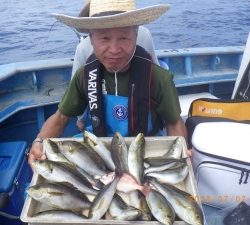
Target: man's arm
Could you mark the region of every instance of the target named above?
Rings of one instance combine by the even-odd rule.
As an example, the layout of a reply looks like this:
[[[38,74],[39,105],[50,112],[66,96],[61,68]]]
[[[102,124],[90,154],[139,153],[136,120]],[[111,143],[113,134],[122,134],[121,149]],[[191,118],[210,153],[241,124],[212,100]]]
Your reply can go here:
[[[65,127],[69,121],[70,117],[63,115],[59,110],[47,119],[38,135],[36,140],[40,138],[42,140],[46,138],[55,137],[59,137],[63,132]],[[46,158],[44,151],[43,153],[42,142],[40,141],[34,141],[31,148],[29,153],[29,157],[28,161],[30,165],[31,165],[34,160],[42,160]]]
[[[181,117],[174,123],[170,123],[166,125],[167,133],[170,136],[183,136],[187,141],[187,132],[184,122]]]

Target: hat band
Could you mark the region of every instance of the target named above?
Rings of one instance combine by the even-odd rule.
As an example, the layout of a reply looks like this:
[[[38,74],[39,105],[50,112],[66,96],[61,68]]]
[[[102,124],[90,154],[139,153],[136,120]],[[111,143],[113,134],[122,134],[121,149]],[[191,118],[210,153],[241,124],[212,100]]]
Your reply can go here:
[[[107,12],[103,12],[96,14],[95,14],[90,17],[99,17],[106,16],[115,15],[120,13],[124,13],[126,11],[105,11]]]

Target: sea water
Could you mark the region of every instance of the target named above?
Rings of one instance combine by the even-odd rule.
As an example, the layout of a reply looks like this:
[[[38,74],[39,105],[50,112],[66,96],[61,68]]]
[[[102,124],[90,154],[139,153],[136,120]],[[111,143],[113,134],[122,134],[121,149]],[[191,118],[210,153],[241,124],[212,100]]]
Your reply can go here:
[[[147,25],[152,34],[156,49],[167,49],[216,46],[228,46],[245,45],[250,29],[250,0],[162,0],[137,0],[137,7],[144,7],[156,4],[169,3],[172,7],[168,12],[152,23]],[[68,15],[77,16],[83,5],[84,0],[72,0],[68,1],[56,0],[44,0],[40,1],[34,0],[27,0],[23,1],[17,0],[1,0],[0,9],[0,64],[40,59],[46,59],[72,57],[79,40],[74,31],[70,28],[56,21],[51,15],[51,13],[63,13]]]

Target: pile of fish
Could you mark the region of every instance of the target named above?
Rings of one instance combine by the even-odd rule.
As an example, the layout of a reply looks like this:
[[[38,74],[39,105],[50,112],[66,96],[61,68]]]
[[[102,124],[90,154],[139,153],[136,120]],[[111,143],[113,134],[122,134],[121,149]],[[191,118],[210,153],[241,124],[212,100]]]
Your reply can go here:
[[[187,176],[189,171],[185,158],[181,158],[182,152],[182,142],[181,138],[177,137],[169,151],[160,157],[151,157],[145,158],[145,138],[141,133],[136,136],[128,146],[119,132],[115,132],[109,148],[100,139],[90,132],[85,131],[83,141],[47,139],[43,141],[43,146],[46,152],[47,159],[40,161],[34,161],[32,165],[34,171],[44,177],[44,181],[28,188],[28,194],[34,199],[54,210],[47,210],[36,213],[33,217],[50,220],[63,221],[70,219],[82,219],[95,220],[104,219],[134,221],[147,221],[156,220],[163,224],[168,225],[173,224],[176,219],[185,221],[189,224],[198,225],[204,224],[202,211],[200,207],[190,194],[179,189],[174,185],[183,181]]]

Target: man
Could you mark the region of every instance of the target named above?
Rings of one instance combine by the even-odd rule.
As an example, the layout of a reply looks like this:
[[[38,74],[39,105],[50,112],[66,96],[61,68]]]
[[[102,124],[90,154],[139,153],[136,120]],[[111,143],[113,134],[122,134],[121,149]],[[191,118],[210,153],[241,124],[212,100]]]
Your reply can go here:
[[[91,0],[89,10],[89,17],[73,17],[57,14],[55,15],[58,20],[81,31],[89,31],[90,40],[94,50],[94,54],[88,59],[86,64],[77,71],[70,84],[68,89],[58,107],[58,111],[46,121],[37,137],[34,141],[29,156],[30,165],[34,159],[44,159],[45,157],[42,153],[42,139],[49,137],[59,137],[62,133],[71,116],[81,115],[87,106],[89,107],[91,118],[91,125],[90,129],[98,136],[111,136],[118,130],[123,136],[134,136],[140,132],[146,135],[157,135],[162,128],[165,127],[168,135],[187,136],[185,126],[180,116],[180,107],[177,93],[173,81],[173,77],[171,73],[152,63],[150,55],[142,48],[136,45],[137,34],[139,25],[153,21],[166,11],[170,7],[167,5],[159,5],[136,10],[135,5],[133,0]]]
[[[80,66],[85,65],[87,60],[93,53],[93,48],[91,44],[89,36],[85,37],[87,38],[81,39],[80,43],[77,46],[74,58],[74,61],[72,69],[72,78],[80,67]],[[159,62],[155,53],[153,40],[150,32],[146,27],[142,26],[140,26],[138,30],[137,40],[136,44],[141,46],[142,47],[149,53],[151,57],[153,62],[159,66]],[[88,115],[88,111],[86,110],[85,109],[85,113],[80,116],[77,117],[77,126],[81,132],[84,130],[86,125]],[[86,9],[90,7],[88,3],[81,11],[79,15],[79,17],[88,16],[88,14],[86,16],[86,12],[90,11]]]
[[[80,42],[77,46],[75,53],[73,66],[72,71],[72,77],[74,76],[77,70],[80,66],[85,65],[86,62],[90,55],[93,54],[93,48],[91,44],[89,36],[88,36],[82,40],[80,40]],[[137,43],[137,45],[139,45],[145,49],[151,56],[154,63],[159,65],[159,62],[155,53],[155,50],[154,45],[150,31],[145,27],[144,26],[140,26],[138,30]],[[83,15],[82,14],[81,12],[79,16]]]

